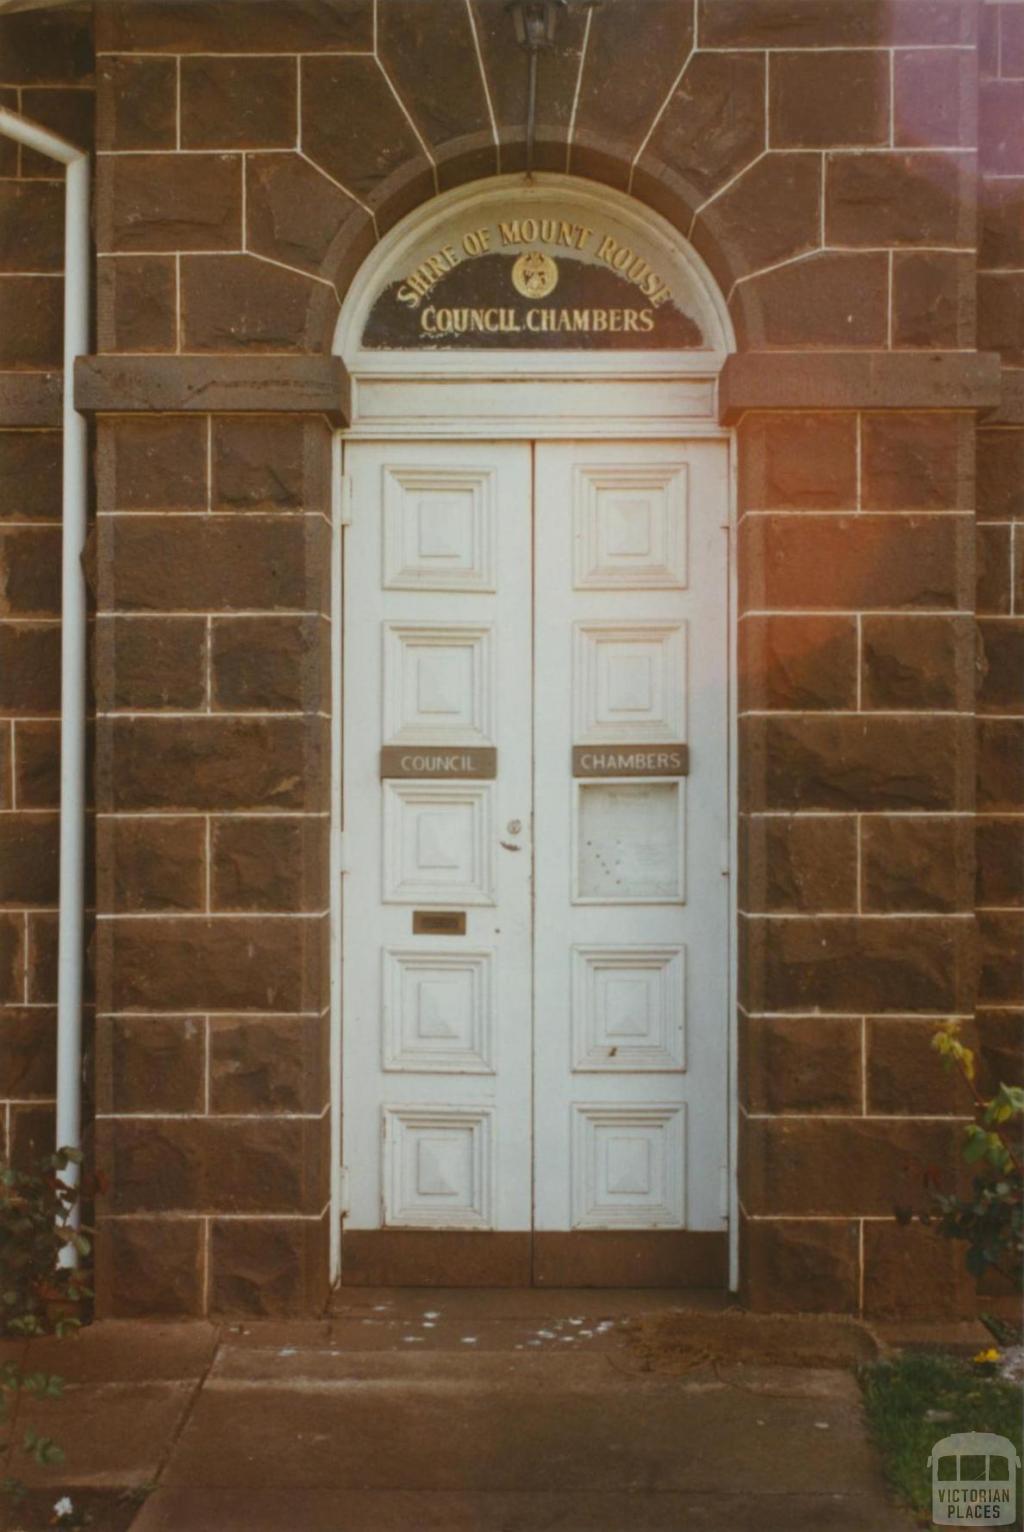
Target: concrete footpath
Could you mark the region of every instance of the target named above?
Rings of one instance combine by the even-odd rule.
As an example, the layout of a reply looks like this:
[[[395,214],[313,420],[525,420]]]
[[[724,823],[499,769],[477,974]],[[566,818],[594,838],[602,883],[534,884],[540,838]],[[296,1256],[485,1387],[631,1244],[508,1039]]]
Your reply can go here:
[[[34,1342],[29,1359],[69,1380],[65,1400],[23,1410],[17,1434],[27,1425],[60,1439],[68,1455],[62,1468],[34,1473],[39,1490],[7,1523],[9,1529],[45,1526],[58,1496],[68,1495],[103,1532],[466,1532],[859,1532],[906,1532],[914,1523],[890,1504],[865,1433],[856,1381],[850,1371],[710,1362],[677,1372],[652,1370],[629,1327],[636,1316],[695,1303],[679,1292],[378,1290],[350,1289],[322,1322],[229,1326],[102,1323],[66,1342]]]

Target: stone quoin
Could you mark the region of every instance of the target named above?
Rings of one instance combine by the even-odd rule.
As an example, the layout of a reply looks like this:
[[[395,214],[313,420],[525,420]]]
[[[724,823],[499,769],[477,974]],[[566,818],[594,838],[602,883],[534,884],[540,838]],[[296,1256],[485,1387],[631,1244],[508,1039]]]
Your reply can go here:
[[[757,1308],[925,1318],[969,1315],[979,1301],[955,1246],[892,1216],[919,1201],[926,1166],[953,1172],[970,1106],[928,1045],[937,1021],[960,1019],[986,1084],[1020,1083],[1024,966],[1024,7],[1009,0],[620,0],[564,9],[527,128],[526,69],[503,0],[105,0],[0,14],[0,104],[93,152],[92,348],[74,372],[90,435],[88,775],[83,1079],[87,1162],[102,1174],[95,1205],[97,1312],[122,1317],[314,1315],[341,1282],[726,1287]],[[60,782],[62,169],[0,136],[0,1121],[14,1162],[53,1147]]]

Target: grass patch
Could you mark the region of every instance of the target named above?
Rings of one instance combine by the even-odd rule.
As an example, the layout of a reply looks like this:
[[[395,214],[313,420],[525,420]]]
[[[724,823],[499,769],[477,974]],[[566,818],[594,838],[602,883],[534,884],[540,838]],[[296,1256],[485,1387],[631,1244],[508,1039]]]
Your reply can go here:
[[[885,1476],[898,1497],[931,1523],[931,1473],[926,1464],[934,1442],[957,1432],[978,1431],[1003,1435],[1020,1448],[1024,1426],[1021,1391],[1013,1385],[990,1376],[974,1364],[941,1352],[910,1352],[862,1368],[859,1373],[870,1434],[882,1460]],[[1021,1504],[1018,1482],[1018,1509]]]

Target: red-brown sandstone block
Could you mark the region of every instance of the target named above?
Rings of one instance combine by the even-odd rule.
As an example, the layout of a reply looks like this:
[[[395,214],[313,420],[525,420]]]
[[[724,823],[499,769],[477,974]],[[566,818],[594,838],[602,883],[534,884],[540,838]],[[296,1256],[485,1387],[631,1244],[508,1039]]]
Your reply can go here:
[[[739,424],[739,503],[744,510],[833,510],[857,507],[857,422],[851,413],[779,412],[749,412]]]
[[[314,809],[320,806],[325,758],[324,722],[318,718],[287,717],[231,718],[201,716],[194,718],[129,717],[106,720],[99,727],[98,776],[101,808],[121,811],[182,809],[205,811]]]
[[[210,517],[112,518],[100,528],[99,608],[127,611],[166,611],[298,610],[321,609],[326,601],[329,531],[323,521],[293,516]]]
[[[978,758],[977,803],[980,812],[1016,812],[1024,800],[1024,720],[980,717],[977,721],[977,752]]]
[[[954,154],[887,153],[831,154],[827,158],[825,230],[827,242],[845,246],[914,245],[969,245],[973,243],[974,206],[972,161],[969,156]]]
[[[964,349],[973,345],[976,324],[975,259],[973,253],[896,251],[893,262],[893,346],[911,348]]]
[[[879,5],[873,0],[848,0],[840,8],[827,0],[734,0],[698,0],[698,42],[700,47],[836,47],[955,44],[972,42],[976,35],[976,8],[962,0],[902,0],[898,6]]]
[[[12,729],[5,727],[0,727],[0,809],[7,809],[12,806],[13,790],[12,757]]]
[[[973,507],[974,444],[973,419],[965,412],[906,412],[866,413],[862,420],[862,505],[865,510],[932,510]]]
[[[974,699],[975,633],[971,618],[921,615],[907,616],[873,616],[862,618],[862,706],[866,709],[895,710],[970,710]]]
[[[4,487],[0,496],[0,522],[6,519],[31,521],[59,519],[61,510],[61,441],[59,432],[3,430],[0,434],[0,483]]]
[[[53,1154],[56,1122],[54,1109],[50,1106],[32,1104],[12,1103],[9,1109],[8,1152],[12,1168],[28,1171],[33,1170],[41,1157]]]
[[[869,817],[862,821],[862,891],[864,912],[953,912],[971,908],[974,876],[972,823],[968,820],[912,816],[904,818]]]
[[[741,705],[744,709],[833,710],[855,707],[857,694],[857,636],[855,617],[763,616],[744,616],[739,629],[739,669]]]
[[[745,1108],[752,1113],[796,1113],[800,1114],[859,1113],[862,1109],[861,1019],[856,1017],[741,1017],[741,1077]]]
[[[143,1319],[197,1317],[203,1313],[204,1224],[200,1218],[169,1220],[159,1217],[122,1219],[106,1218],[99,1220],[96,1237],[96,1295],[97,1317]]]
[[[321,349],[319,343],[306,344],[307,329],[325,349],[337,315],[338,301],[333,287],[246,255],[184,257],[181,263],[181,282],[183,321],[182,346],[188,351],[296,351]]]
[[[205,699],[206,677],[206,621],[202,618],[119,618],[101,615],[96,624],[96,681],[98,706],[103,709],[189,709],[201,706]]]
[[[806,347],[840,348],[886,347],[888,334],[888,259],[884,252],[830,251],[809,256],[739,284],[729,302],[742,343],[750,347],[791,349]]]
[[[63,268],[63,187],[57,182],[0,180],[0,272],[61,272]]]
[[[210,1256],[210,1312],[214,1315],[277,1318],[321,1312],[326,1301],[329,1265],[326,1219],[260,1221],[239,1219],[212,1221]]]
[[[287,1113],[318,1113],[325,1107],[328,1090],[325,1050],[327,1026],[321,1017],[282,1018],[278,1017],[229,1018],[217,1017],[210,1022],[210,1106],[212,1112],[233,1115]]]
[[[71,81],[86,83],[91,78],[93,66],[92,23],[89,12],[74,8],[6,14],[0,18],[0,79],[13,84],[50,83],[64,85]]]
[[[228,148],[278,148],[294,146],[296,139],[297,59],[285,57],[192,56],[181,59],[181,101],[182,147],[189,149]]]
[[[224,916],[212,919],[188,918],[115,919],[102,922],[97,933],[97,974],[101,1008],[105,1010],[194,1011],[248,1011],[320,1009],[319,980],[320,922],[309,918]]]
[[[682,174],[701,202],[724,185],[763,150],[765,142],[765,82],[763,60],[746,53],[697,54],[689,62],[678,87],[660,119],[640,162],[654,173],[657,163],[683,167]]]
[[[15,906],[49,906],[57,903],[59,856],[59,818],[51,813],[17,813],[0,818],[0,904]]]
[[[318,816],[214,819],[212,830],[211,902],[214,909],[228,911],[278,911],[321,910],[326,906],[326,878],[327,824]]]
[[[58,528],[32,526],[0,528],[0,568],[5,572],[0,588],[0,616],[27,617],[46,617],[59,613],[61,606],[60,575],[60,532]]]
[[[785,817],[746,817],[742,831],[744,849],[741,905],[750,912],[835,912],[857,908],[857,870],[856,822],[853,817],[816,815]]]
[[[58,722],[26,721],[14,725],[14,797],[19,807],[26,809],[55,808],[59,806],[59,749],[60,727]]]
[[[984,178],[979,187],[979,237],[978,264],[980,268],[1008,269],[1024,265],[1024,180],[1016,178]]]
[[[978,348],[998,351],[1005,365],[1011,367],[1024,367],[1024,275],[1018,272],[1004,273],[978,272]]]
[[[302,60],[302,140],[304,152],[370,209],[381,201],[381,185],[393,174],[423,160],[421,147],[385,76],[371,57],[307,57]]]
[[[284,709],[329,710],[329,634],[325,618],[311,616],[217,618],[212,627],[212,701],[217,708],[273,710]]]
[[[1013,5],[1000,5],[997,10],[1000,51],[999,56],[1000,72],[1004,78],[1024,78],[1024,17]]]
[[[396,0],[378,13],[378,56],[424,138],[434,147],[459,136],[489,134],[490,120],[487,97],[477,58],[477,48],[471,11],[450,0],[426,8],[413,0]],[[691,30],[688,17],[677,29],[666,25],[664,4],[655,4],[651,9],[651,27],[654,37],[675,52]],[[689,47],[681,46],[674,71],[661,88],[663,100],[685,58]],[[628,69],[630,63],[628,44],[620,63]],[[573,32],[579,17],[567,17]]]
[[[853,714],[824,717],[766,716],[742,719],[745,808],[752,811],[763,809],[874,811],[880,810],[953,809],[970,805],[973,789],[974,768],[973,733],[969,719],[924,715],[912,718],[880,717]]]
[[[0,175],[14,177],[18,174],[20,146],[13,140],[5,136],[0,142]],[[19,104],[19,91],[13,87],[2,87],[0,91],[0,105],[9,110],[17,111]]]
[[[100,422],[98,434],[97,487],[100,510],[135,510],[198,511],[207,509],[207,423],[202,417],[178,416],[108,417]]]
[[[57,998],[58,916],[55,912],[30,913],[27,918],[27,1000],[32,1004],[54,1004]]]
[[[975,146],[977,140],[977,65],[974,53],[961,49],[929,49],[894,53],[894,141],[898,146],[915,147]]]
[[[907,1116],[970,1115],[972,1102],[959,1073],[949,1071],[931,1044],[938,1024],[934,1019],[907,1017],[869,1017],[866,1021],[866,1065],[867,1111],[869,1115]],[[974,1047],[974,1033],[970,1029],[962,1034],[963,1042]]]
[[[859,1301],[859,1224],[853,1220],[755,1219],[744,1217],[741,1223],[741,1274],[743,1302],[753,1310],[764,1312],[823,1312],[857,1313]]]
[[[982,162],[986,170],[1002,174],[1019,174],[1024,172],[1024,81],[1016,80],[983,81],[979,91],[979,139]]]
[[[770,56],[769,140],[773,148],[823,148],[841,145],[882,145],[889,140],[889,54],[876,51],[836,51],[826,53],[778,52]]]
[[[959,1159],[960,1126],[953,1122],[842,1118],[781,1118],[749,1119],[741,1151],[747,1210],[754,1214],[886,1217],[899,1205],[920,1205],[923,1170],[928,1165],[955,1166]]]
[[[101,150],[143,150],[172,149],[176,147],[177,92],[177,67],[175,59],[125,54],[105,56],[99,61],[97,83],[97,147]]]
[[[95,193],[98,249],[111,251],[218,250],[241,248],[242,164],[240,156],[228,154],[139,154],[102,159]]]
[[[821,214],[821,187],[820,156],[796,152],[764,156],[740,175],[698,217],[691,234],[692,242],[725,288],[731,281],[816,248],[820,242]]]
[[[974,1004],[974,933],[968,920],[938,917],[889,916],[885,917],[775,918],[769,916],[748,918],[747,1009],[755,1011],[790,1012],[812,1011],[841,1012],[962,1012]]]
[[[201,1113],[204,1109],[205,1023],[202,1017],[99,1017],[96,1026],[96,1086],[98,1110],[103,1113]]]
[[[97,46],[106,51],[189,53],[204,52],[261,53],[373,51],[373,0],[306,0],[285,7],[267,5],[264,0],[225,0],[200,6],[158,0],[141,9],[131,2],[103,5],[97,15]]]
[[[20,914],[0,914],[0,1005],[20,1004],[24,998],[23,968],[24,962],[24,922]]]
[[[882,515],[818,517],[810,513],[745,517],[740,528],[740,609],[839,610],[947,609],[969,607],[973,594],[973,518],[948,515]]]
[[[1018,532],[1014,538],[1011,576],[1013,584],[1013,594],[1014,610],[1019,613],[1024,611],[1024,538]]]
[[[1024,1005],[1024,908],[1007,911],[984,910],[978,913],[978,931],[980,954],[979,999],[982,1004]]]
[[[39,714],[58,713],[60,704],[60,624],[33,623],[29,624],[0,623],[0,714]]]
[[[97,263],[97,322],[99,351],[140,353],[174,351],[177,343],[177,282],[174,256],[100,257]]]
[[[38,276],[0,277],[0,368],[7,370],[60,368],[62,361],[62,322],[61,277],[44,275]]]
[[[977,432],[977,509],[979,520],[999,521],[1024,517],[1024,431],[1013,429],[990,429]]]
[[[56,1017],[53,1011],[14,1008],[0,1012],[0,1097],[17,1099],[48,1098],[54,1096],[56,1076]]]
[[[977,625],[979,638],[979,672],[978,711],[1003,714],[1024,713],[1024,618],[1002,618],[994,621],[979,620]]]
[[[980,1006],[975,1014],[978,1040],[979,1088],[986,1094],[994,1094],[1000,1083],[1024,1084],[1024,1009],[1002,1008],[988,1011]]]
[[[976,1310],[974,1287],[965,1267],[962,1248],[957,1243],[940,1238],[933,1229],[888,1220],[867,1222],[864,1227],[863,1310],[866,1317],[881,1319],[940,1319],[947,1322],[955,1317],[972,1317]]]
[[[97,822],[97,874],[99,906],[106,912],[148,912],[199,911],[205,905],[205,820],[198,818],[103,817]]]
[[[976,899],[979,906],[1024,906],[1024,814],[1018,817],[978,819],[976,823]]]
[[[246,249],[313,273],[335,275],[333,259],[327,273],[323,267],[344,224],[354,238],[357,230],[364,230],[373,242],[371,217],[320,170],[298,154],[279,153],[246,157]]]
[[[329,507],[329,434],[322,420],[257,416],[217,416],[212,423],[212,509],[216,511],[239,510],[284,511],[288,510],[327,511]]]
[[[1011,610],[1011,590],[1012,586],[1011,551],[1012,529],[1006,525],[978,524],[976,538],[976,609],[979,615],[1008,615]]]
[[[88,86],[61,88],[41,86],[23,88],[21,94],[21,112],[76,146],[89,150],[94,143],[95,94]],[[50,157],[23,147],[21,161],[21,178],[54,179],[56,166]]]

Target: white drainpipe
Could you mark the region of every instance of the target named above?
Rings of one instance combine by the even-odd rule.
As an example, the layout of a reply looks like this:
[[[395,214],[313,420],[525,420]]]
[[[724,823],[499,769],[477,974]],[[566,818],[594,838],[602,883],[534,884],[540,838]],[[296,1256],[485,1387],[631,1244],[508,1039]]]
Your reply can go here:
[[[0,108],[0,133],[65,165],[65,244],[63,321],[62,478],[62,597],[60,843],[56,1147],[81,1147],[81,1087],[84,885],[86,660],[86,595],[82,561],[87,525],[88,471],[86,420],[74,409],[74,360],[89,350],[90,246],[89,195],[90,174],[88,153],[16,113]],[[69,1166],[63,1177],[70,1186],[79,1183],[78,1165]],[[63,1264],[76,1265],[75,1251],[65,1245]]]

